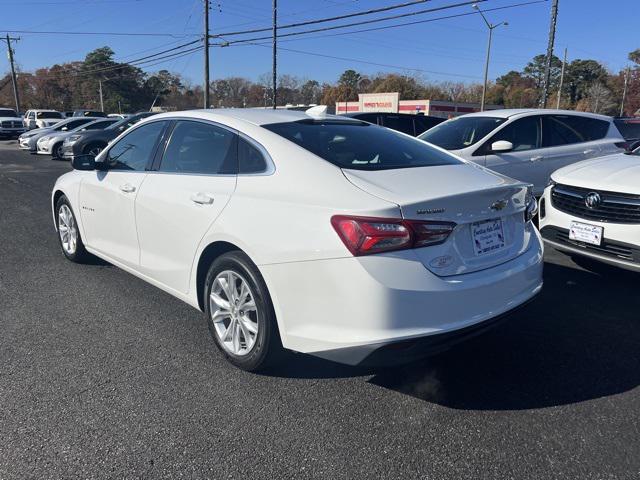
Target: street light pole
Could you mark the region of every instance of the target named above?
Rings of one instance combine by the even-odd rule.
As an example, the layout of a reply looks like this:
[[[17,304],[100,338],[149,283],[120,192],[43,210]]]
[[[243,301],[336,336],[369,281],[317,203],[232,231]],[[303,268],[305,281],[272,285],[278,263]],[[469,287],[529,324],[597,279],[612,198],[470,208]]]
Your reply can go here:
[[[492,34],[494,29],[500,26],[507,26],[508,22],[504,21],[497,24],[493,24],[488,21],[476,3],[471,6],[480,14],[486,25],[489,31],[487,49],[484,73],[483,87],[481,101],[480,111],[484,111],[485,102],[488,79],[488,71],[490,58],[490,54],[492,42]]]

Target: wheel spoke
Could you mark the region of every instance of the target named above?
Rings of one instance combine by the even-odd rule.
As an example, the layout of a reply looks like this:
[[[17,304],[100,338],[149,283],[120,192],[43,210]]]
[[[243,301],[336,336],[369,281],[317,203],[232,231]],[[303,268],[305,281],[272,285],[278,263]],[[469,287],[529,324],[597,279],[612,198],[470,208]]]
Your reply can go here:
[[[230,305],[229,301],[224,299],[217,293],[212,290],[210,297],[211,299],[219,308],[224,310],[229,311],[230,307]]]
[[[250,332],[255,335],[258,331],[258,327],[256,322],[255,324],[248,316],[245,315],[240,317],[242,326],[245,328]]]
[[[234,327],[232,332],[233,338],[233,347],[234,353],[239,353],[240,351],[240,337],[239,326],[238,322],[234,321]]]
[[[222,335],[221,338],[223,342],[233,341],[233,330],[235,327],[235,321],[233,318]]]

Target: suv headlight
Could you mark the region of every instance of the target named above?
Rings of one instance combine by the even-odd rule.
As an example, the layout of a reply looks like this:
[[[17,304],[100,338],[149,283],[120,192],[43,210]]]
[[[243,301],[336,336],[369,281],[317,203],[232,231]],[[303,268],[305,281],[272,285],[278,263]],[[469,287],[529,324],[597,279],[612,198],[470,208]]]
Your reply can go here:
[[[38,139],[37,143],[44,143],[50,140],[51,137],[49,136],[44,136],[39,139]]]
[[[525,222],[529,222],[535,217],[538,212],[538,203],[536,198],[531,189],[528,189],[527,194],[526,206],[525,213]]]

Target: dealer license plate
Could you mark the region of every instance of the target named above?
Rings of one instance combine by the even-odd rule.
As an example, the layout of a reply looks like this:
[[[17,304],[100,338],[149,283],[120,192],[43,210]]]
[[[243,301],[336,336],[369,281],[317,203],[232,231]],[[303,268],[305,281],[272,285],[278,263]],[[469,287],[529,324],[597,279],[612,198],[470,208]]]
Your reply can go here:
[[[482,255],[494,252],[505,247],[505,241],[502,220],[500,218],[480,222],[476,222],[471,225],[472,234],[472,238],[474,246],[475,255]]]
[[[593,225],[579,222],[572,221],[569,230],[569,239],[595,245],[601,246],[603,234],[603,227]]]

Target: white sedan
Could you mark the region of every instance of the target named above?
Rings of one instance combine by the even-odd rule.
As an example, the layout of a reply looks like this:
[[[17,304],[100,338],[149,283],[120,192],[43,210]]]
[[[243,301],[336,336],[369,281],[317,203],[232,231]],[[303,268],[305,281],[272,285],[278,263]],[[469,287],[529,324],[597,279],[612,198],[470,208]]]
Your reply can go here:
[[[193,111],[155,115],[117,137],[97,158],[82,156],[73,160],[75,170],[60,177],[52,192],[53,216],[63,254],[70,260],[80,262],[93,253],[205,312],[214,342],[233,364],[247,370],[259,370],[276,359],[283,348],[350,364],[404,362],[476,333],[535,296],[542,289],[542,242],[531,220],[537,208],[529,186],[461,160],[443,150],[403,134],[357,120],[328,116],[316,109],[306,112],[237,109]]]
[[[571,165],[553,173],[540,205],[540,225],[543,238],[550,245],[573,256],[585,257],[626,269],[640,272],[640,146],[632,152],[611,155]]]

